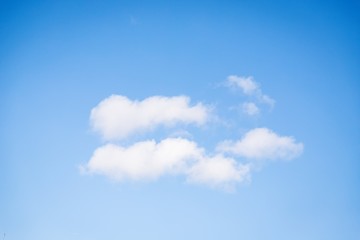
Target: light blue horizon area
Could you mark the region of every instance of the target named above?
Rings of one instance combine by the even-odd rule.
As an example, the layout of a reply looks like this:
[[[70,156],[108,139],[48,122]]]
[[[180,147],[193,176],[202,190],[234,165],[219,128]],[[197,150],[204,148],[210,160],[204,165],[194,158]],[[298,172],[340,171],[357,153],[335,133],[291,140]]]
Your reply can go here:
[[[221,239],[328,240],[337,239],[360,240],[360,4],[356,1],[171,1],[35,1],[1,1],[0,6],[0,145],[0,237],[9,240],[35,239],[40,240],[157,239]],[[188,183],[183,176],[162,176],[158,180],[138,182],[127,181],[118,183],[98,175],[81,175],[79,166],[89,161],[94,150],[106,143],[89,127],[90,110],[113,93],[139,100],[155,95],[168,96],[187,95],[193,104],[200,102],[214,106],[214,114],[231,123],[231,128],[216,122],[200,128],[189,127],[195,141],[211,153],[218,142],[225,139],[238,140],[244,132],[257,127],[266,127],[283,136],[292,136],[304,145],[304,153],[291,161],[273,161],[253,173],[249,183],[239,185],[234,193]],[[224,86],[228,75],[251,76],[261,85],[262,91],[277,101],[273,110],[262,104],[260,116],[250,117],[230,109],[248,100],[240,91],[232,91]],[[145,133],[140,133],[118,144],[130,144],[134,141],[152,139],[158,140],[181,127],[167,129],[161,128]]]

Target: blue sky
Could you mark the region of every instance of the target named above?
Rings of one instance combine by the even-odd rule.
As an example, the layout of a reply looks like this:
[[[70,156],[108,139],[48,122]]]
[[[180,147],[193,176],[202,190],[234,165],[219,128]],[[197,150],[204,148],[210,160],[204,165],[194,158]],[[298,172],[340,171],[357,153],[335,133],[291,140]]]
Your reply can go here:
[[[316,1],[198,1],[156,2],[138,1],[2,1],[0,5],[0,144],[0,234],[6,234],[5,239],[53,239],[84,240],[107,239],[337,239],[360,239],[360,24],[360,4],[355,1]],[[171,152],[179,165],[169,165],[166,152]],[[109,143],[114,150],[108,155],[95,154],[98,149],[107,154]],[[133,152],[147,157],[132,160]],[[180,151],[179,143],[183,143],[189,154]],[[139,143],[147,143],[150,150],[144,150]],[[264,100],[268,96],[273,102]]]

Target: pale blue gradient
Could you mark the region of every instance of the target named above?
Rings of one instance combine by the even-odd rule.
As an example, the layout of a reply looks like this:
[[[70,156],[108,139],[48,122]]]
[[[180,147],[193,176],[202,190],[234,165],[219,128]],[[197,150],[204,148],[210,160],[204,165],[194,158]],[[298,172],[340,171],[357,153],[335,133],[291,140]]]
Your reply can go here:
[[[182,239],[207,239],[248,240],[252,239],[297,240],[360,239],[360,4],[356,1],[179,1],[175,3],[156,1],[34,1],[1,1],[0,6],[0,147],[0,234],[6,233],[6,240],[34,239],[39,240]],[[306,146],[303,155],[293,161],[272,163],[255,173],[250,184],[238,187],[237,192],[231,194],[201,186],[186,184],[183,178],[164,177],[155,182],[117,184],[101,176],[82,176],[77,167],[87,162],[95,149],[104,143],[89,129],[89,111],[110,94],[121,94],[133,99],[141,99],[154,95],[170,96],[184,94],[196,101],[215,104],[217,114],[234,122],[239,130],[225,128],[220,124],[195,131],[195,140],[201,145],[210,149],[223,138],[237,139],[247,129],[255,127],[267,127],[282,135],[292,135]],[[276,107],[270,112],[265,109],[259,118],[251,119],[228,110],[229,106],[240,104],[245,98],[241,94],[232,92],[222,86],[227,75],[253,76],[261,85],[262,91],[276,100]],[[149,134],[141,137],[146,139],[154,135]]]

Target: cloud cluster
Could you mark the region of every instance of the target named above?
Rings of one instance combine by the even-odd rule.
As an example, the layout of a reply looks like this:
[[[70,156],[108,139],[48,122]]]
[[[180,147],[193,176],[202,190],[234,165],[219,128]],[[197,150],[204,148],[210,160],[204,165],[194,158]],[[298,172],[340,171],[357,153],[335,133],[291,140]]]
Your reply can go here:
[[[101,174],[118,181],[131,180],[139,181],[144,180],[154,180],[164,175],[185,175],[188,182],[206,184],[214,187],[229,188],[237,182],[241,182],[246,179],[249,173],[249,168],[231,158],[227,158],[220,154],[213,156],[208,156],[203,148],[198,147],[196,142],[181,138],[167,138],[157,143],[152,140],[138,142],[128,147],[124,147],[112,144],[107,144],[97,149],[86,166],[86,172],[91,173]]]
[[[188,124],[201,125],[209,121],[211,110],[202,103],[190,104],[190,98],[186,96],[176,96],[172,97],[156,96],[150,97],[143,100],[131,100],[125,96],[113,95],[102,101],[91,110],[90,121],[93,130],[99,133],[108,143],[96,149],[88,162],[80,167],[84,172],[90,174],[97,174],[106,176],[117,181],[153,181],[163,176],[168,175],[184,176],[187,183],[199,184],[227,190],[233,190],[237,184],[248,181],[254,168],[260,162],[278,160],[289,160],[299,156],[303,150],[303,144],[298,142],[292,136],[282,136],[267,128],[256,128],[250,130],[235,140],[220,140],[215,149],[210,151],[200,146],[197,142],[187,139],[192,134],[183,129],[159,141],[151,140],[145,140],[126,145],[119,144],[113,141],[124,139],[133,134],[154,130],[157,126],[175,127],[184,126]],[[228,79],[230,84],[235,85],[243,90],[244,94],[257,96],[259,101],[270,102],[274,100],[262,94],[259,85],[251,78],[243,78],[231,75]],[[259,108],[253,102],[245,102],[242,106],[249,116],[259,114]]]
[[[261,104],[265,104],[273,108],[275,104],[275,100],[263,93],[260,87],[260,84],[255,81],[253,77],[249,76],[249,77],[238,76],[234,75],[229,75],[225,84],[229,87],[236,89],[240,89],[246,96],[250,97],[254,97],[257,102]],[[255,102],[246,102],[242,104],[242,109],[244,113],[251,116],[256,115],[260,113],[260,109]]]
[[[185,175],[188,182],[208,185],[214,187],[229,189],[233,188],[236,183],[240,183],[250,178],[251,167],[255,161],[262,160],[290,160],[300,155],[303,150],[303,144],[295,141],[292,137],[284,136],[280,136],[268,129],[264,128],[257,128],[249,131],[238,141],[224,141],[218,144],[216,149],[216,153],[212,155],[208,153],[195,142],[181,137],[173,138],[166,138],[157,143],[153,140],[142,141],[126,147],[120,146],[113,144],[107,144],[98,148],[84,168],[86,172],[104,175],[118,181],[131,180],[139,181],[144,180],[154,180],[164,175]],[[236,159],[241,156],[242,162]]]
[[[125,96],[117,95],[112,95],[99,103],[96,107],[92,109],[90,119],[93,129],[101,134],[104,139],[109,140],[125,138],[132,134],[139,132],[153,129],[160,125],[169,126],[180,123],[187,124],[196,124],[200,125],[205,123],[208,118],[209,113],[209,109],[200,103],[190,106],[190,99],[185,96],[166,97],[160,96],[155,96],[147,98],[141,101],[136,100],[132,101]]]

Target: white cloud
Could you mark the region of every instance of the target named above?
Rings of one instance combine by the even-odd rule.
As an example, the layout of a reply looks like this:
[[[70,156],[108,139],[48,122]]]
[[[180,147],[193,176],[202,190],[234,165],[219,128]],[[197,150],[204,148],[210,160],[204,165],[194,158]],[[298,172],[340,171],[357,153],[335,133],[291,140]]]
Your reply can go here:
[[[260,102],[262,102],[268,105],[272,108],[274,107],[276,101],[270,97],[266,95],[262,94],[261,94],[257,97],[259,97]]]
[[[280,136],[270,130],[266,128],[257,128],[249,131],[245,135],[241,140],[235,142],[231,141],[224,141],[218,145],[217,150],[224,153],[228,153],[232,154],[249,159],[251,159],[288,160],[292,159],[298,156],[302,153],[303,149],[303,143],[297,143],[293,137],[285,136]]]
[[[233,190],[236,183],[240,183],[250,179],[250,165],[246,164],[241,164],[231,158],[227,158],[221,155],[217,155],[210,158],[205,158],[199,161],[190,168],[188,174],[188,181],[192,183],[205,184],[217,188],[222,188],[226,190]]]
[[[229,86],[241,88],[244,94],[251,95],[255,93],[259,88],[259,85],[254,81],[253,77],[249,76],[250,77],[244,77],[233,75],[232,75],[228,77],[228,82]]]
[[[270,106],[270,107],[274,107],[276,101],[267,95],[263,94],[259,84],[255,81],[253,77],[249,76],[250,77],[245,77],[233,75],[230,76],[228,76],[227,81],[227,85],[230,87],[236,88],[240,88],[243,92],[245,95],[252,96],[256,97],[257,99],[260,103],[264,103]]]
[[[87,173],[91,173],[100,174],[119,181],[130,180],[140,181],[143,180],[153,180],[167,174],[181,174],[186,176],[188,182],[208,185],[219,188],[230,188],[236,183],[242,182],[248,178],[249,172],[249,168],[238,163],[232,158],[226,158],[221,155],[217,155],[213,157],[208,157],[203,149],[198,147],[196,143],[182,138],[167,138],[158,143],[152,140],[135,143],[127,148],[112,144],[108,144],[96,150],[88,163],[84,166],[82,166],[82,170]]]
[[[96,107],[92,109],[90,119],[93,129],[101,134],[103,138],[108,140],[115,139],[121,139],[140,131],[150,130],[160,125],[170,126],[179,123],[186,123],[203,124],[207,121],[209,113],[209,109],[200,103],[192,106],[189,105],[190,99],[185,96],[166,97],[160,96],[155,96],[147,98],[141,101],[133,101],[124,96],[116,95],[112,95],[99,103]]]
[[[108,144],[96,150],[87,165],[88,172],[102,174],[117,180],[124,180],[128,179],[132,180],[155,179],[164,174],[171,173],[181,172],[185,170],[188,163],[191,160],[199,158],[202,150],[198,148],[194,142],[179,138],[169,138],[157,143],[153,140],[138,142],[128,147],[123,147],[112,144]]]
[[[242,104],[242,109],[245,114],[246,112],[246,114],[251,116],[256,115],[260,113],[260,110],[255,103],[251,102],[246,102]]]

